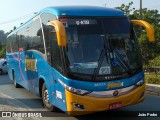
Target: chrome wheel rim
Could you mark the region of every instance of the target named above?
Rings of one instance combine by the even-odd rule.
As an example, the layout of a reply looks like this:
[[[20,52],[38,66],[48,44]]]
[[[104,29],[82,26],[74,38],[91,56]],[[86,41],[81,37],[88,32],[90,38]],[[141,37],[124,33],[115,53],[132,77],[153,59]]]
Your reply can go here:
[[[44,100],[44,102],[46,106],[50,106],[49,97],[47,88],[44,92],[43,98]]]

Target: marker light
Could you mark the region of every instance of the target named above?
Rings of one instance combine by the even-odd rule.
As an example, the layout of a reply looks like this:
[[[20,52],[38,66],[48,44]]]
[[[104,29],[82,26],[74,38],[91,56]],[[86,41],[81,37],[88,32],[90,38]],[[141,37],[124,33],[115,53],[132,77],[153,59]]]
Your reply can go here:
[[[67,90],[75,94],[82,95],[86,95],[92,92],[93,91],[88,91],[80,89],[76,89],[76,88],[68,86],[63,82],[59,79],[58,78],[59,83]]]
[[[138,86],[142,86],[144,84],[144,80],[141,80],[134,85]]]

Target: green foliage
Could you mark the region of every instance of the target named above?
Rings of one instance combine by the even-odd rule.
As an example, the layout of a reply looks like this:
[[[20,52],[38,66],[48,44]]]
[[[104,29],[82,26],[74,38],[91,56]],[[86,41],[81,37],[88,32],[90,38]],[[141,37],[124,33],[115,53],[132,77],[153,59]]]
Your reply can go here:
[[[160,86],[160,75],[154,74],[147,74],[149,75],[145,75],[145,79],[146,83],[153,84],[159,84]]]
[[[3,42],[7,41],[6,40],[6,35],[3,30],[0,30],[0,43]]]
[[[156,69],[156,66],[160,66],[160,56],[158,56],[156,57],[149,61],[151,62],[148,63],[148,67],[155,67]]]
[[[6,54],[5,56],[6,50],[6,46],[4,45],[0,45],[0,58],[6,58]]]
[[[5,41],[6,43],[6,35],[3,30],[0,30],[0,58],[5,58],[6,48]]]
[[[127,5],[123,4],[119,7],[116,7],[116,9],[119,9],[123,11],[128,15],[130,15],[130,12],[134,10],[134,7],[133,9],[129,8],[132,6],[133,2],[131,2]]]

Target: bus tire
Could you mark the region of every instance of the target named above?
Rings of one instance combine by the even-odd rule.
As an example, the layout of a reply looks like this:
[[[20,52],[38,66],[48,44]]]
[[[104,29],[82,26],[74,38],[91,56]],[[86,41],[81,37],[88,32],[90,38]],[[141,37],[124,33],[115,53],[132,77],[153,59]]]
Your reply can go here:
[[[16,76],[14,72],[13,73],[13,81],[15,88],[20,88],[20,86],[16,81]]]
[[[42,87],[42,101],[45,108],[49,111],[55,111],[56,109],[56,107],[52,104],[49,102],[49,97],[47,88],[45,82]]]

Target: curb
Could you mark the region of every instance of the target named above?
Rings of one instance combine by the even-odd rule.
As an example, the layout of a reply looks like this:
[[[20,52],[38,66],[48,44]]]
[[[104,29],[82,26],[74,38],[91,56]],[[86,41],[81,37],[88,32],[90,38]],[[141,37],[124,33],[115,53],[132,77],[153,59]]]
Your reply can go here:
[[[146,84],[146,93],[160,96],[160,85],[152,84]]]

